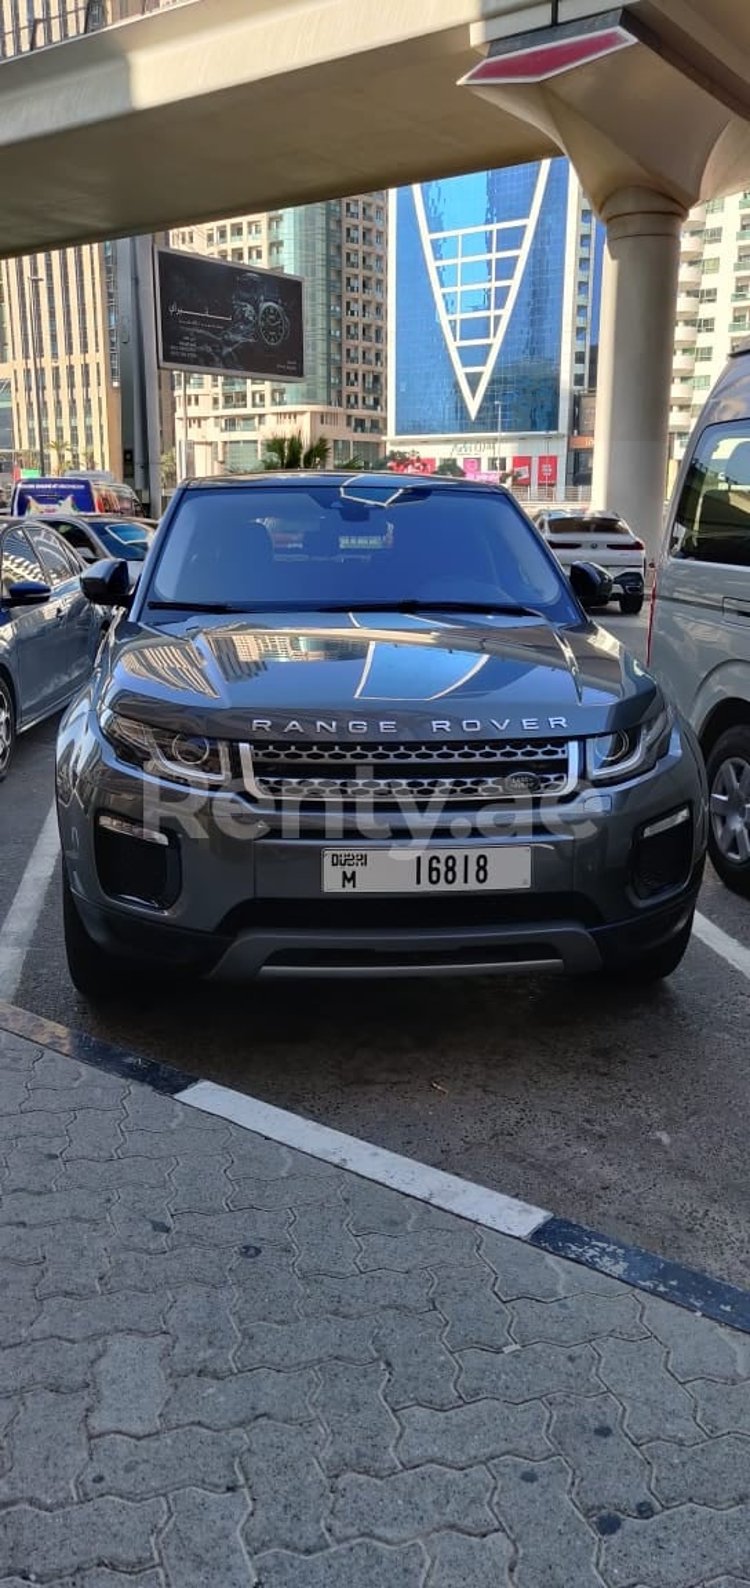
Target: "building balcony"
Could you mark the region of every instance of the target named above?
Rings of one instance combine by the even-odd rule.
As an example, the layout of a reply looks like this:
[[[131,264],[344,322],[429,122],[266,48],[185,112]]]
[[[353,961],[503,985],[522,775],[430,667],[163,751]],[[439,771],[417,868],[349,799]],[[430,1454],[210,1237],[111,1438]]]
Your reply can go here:
[[[682,259],[696,259],[701,257],[703,252],[703,235],[702,231],[691,231],[682,233],[680,249]]]
[[[673,373],[680,374],[692,375],[695,364],[695,358],[694,349],[675,352],[673,360]]]
[[[734,272],[736,276],[750,276],[750,252],[747,256],[739,258],[735,261],[734,268]]]
[[[696,261],[683,261],[680,266],[679,275],[679,284],[682,289],[687,289],[692,287],[696,287],[700,288],[702,277],[701,261],[700,258]]]
[[[677,321],[675,328],[675,333],[674,338],[676,346],[694,346],[697,334],[697,321],[694,317],[692,320]]]
[[[686,315],[696,317],[698,312],[699,302],[698,291],[687,292],[682,289],[682,280],[680,280],[680,287],[678,294],[676,305],[677,314],[680,316]]]

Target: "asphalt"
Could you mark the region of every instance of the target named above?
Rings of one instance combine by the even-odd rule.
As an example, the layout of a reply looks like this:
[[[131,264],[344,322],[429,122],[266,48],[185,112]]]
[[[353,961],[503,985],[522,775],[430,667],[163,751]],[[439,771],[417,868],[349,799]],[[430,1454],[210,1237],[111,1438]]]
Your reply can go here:
[[[195,986],[156,996],[125,980],[122,998],[104,1014],[94,1014],[75,994],[68,980],[61,941],[59,878],[53,879],[14,1001],[30,1011],[92,1033],[523,1199],[738,1284],[750,1284],[750,1190],[746,1176],[748,981],[698,940],[669,984],[638,997],[603,986],[538,978],[359,986],[302,984],[293,990],[263,983],[232,991]],[[52,733],[48,728],[30,739],[0,794],[3,853],[1,919],[51,797]],[[737,940],[750,947],[750,911],[709,876],[700,905],[703,912]],[[610,626],[642,650],[644,621],[615,619]]]
[[[0,1320],[0,1577],[6,1588],[312,1588],[699,1588],[732,1588],[750,1577],[748,1473],[750,1336],[405,1194],[190,1106],[190,1088],[177,1099],[17,1036],[0,1017],[0,1283],[4,1300]]]

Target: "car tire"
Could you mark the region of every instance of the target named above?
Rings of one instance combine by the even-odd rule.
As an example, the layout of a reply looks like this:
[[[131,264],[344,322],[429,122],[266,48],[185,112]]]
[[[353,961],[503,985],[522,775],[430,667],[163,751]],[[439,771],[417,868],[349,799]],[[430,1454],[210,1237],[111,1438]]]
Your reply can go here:
[[[645,986],[667,979],[679,966],[689,945],[693,927],[693,913],[692,909],[689,919],[676,935],[667,942],[623,963],[622,966],[612,966],[613,970],[618,977],[635,986]]]
[[[640,613],[644,604],[644,594],[638,595],[624,595],[619,598],[620,611],[622,615],[636,615]]]
[[[66,875],[63,869],[63,914],[64,940],[69,973],[74,986],[83,997],[93,1002],[109,1000],[122,988],[122,973],[118,960],[103,949],[91,938],[82,921]]]
[[[7,775],[13,758],[16,740],[16,724],[14,699],[9,685],[4,678],[0,675],[0,782]]]
[[[745,897],[750,897],[750,727],[740,724],[722,734],[709,754],[707,761],[707,774],[709,789],[709,856],[720,878],[729,889]]]

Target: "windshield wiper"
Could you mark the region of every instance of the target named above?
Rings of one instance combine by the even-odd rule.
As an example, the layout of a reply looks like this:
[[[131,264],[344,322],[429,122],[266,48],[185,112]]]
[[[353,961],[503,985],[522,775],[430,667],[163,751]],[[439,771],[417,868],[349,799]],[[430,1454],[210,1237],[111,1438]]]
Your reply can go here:
[[[324,612],[386,612],[390,611],[409,614],[423,612],[471,613],[531,617],[544,620],[542,614],[536,610],[521,604],[510,603],[446,600],[421,600],[414,597],[389,601],[356,601],[348,603],[320,604],[315,609]]]
[[[254,609],[244,604],[226,602],[200,603],[181,601],[150,600],[148,604],[151,610],[162,611],[185,611],[190,613],[213,614],[226,614],[247,612]]]

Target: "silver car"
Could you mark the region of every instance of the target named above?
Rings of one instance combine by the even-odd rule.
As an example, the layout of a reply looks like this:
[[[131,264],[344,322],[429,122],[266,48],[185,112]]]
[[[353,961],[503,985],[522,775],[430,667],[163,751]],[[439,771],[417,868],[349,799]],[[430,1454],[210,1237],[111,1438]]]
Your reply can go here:
[[[85,598],[80,585],[82,563],[73,548],[68,547],[52,527],[42,524],[31,526],[13,520],[0,529],[0,779],[6,775],[11,764],[17,735],[63,707],[89,675],[103,627],[103,614]]]
[[[697,733],[706,762],[710,795],[709,849],[714,866],[728,887],[750,897],[750,346],[733,355],[707,402],[688,445],[668,513],[665,539],[657,570],[651,610],[650,664]]]

